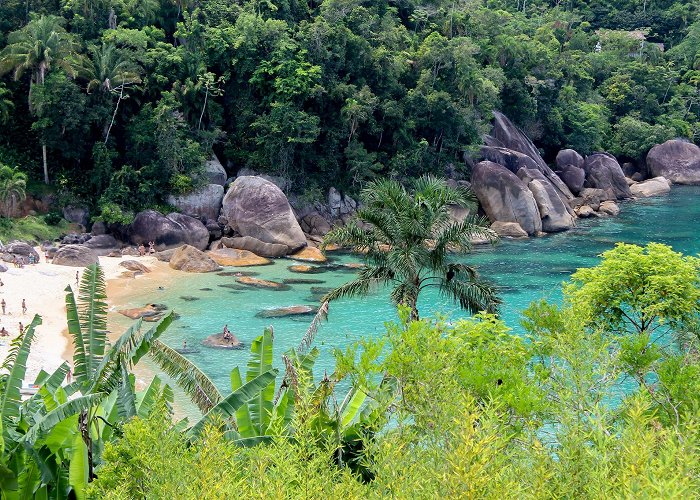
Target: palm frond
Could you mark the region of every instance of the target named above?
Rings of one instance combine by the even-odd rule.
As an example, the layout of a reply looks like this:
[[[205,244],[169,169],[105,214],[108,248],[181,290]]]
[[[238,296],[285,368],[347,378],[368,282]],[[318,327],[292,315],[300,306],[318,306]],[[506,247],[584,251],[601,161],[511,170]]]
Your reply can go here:
[[[195,365],[175,350],[156,340],[152,345],[149,354],[162,370],[175,380],[175,381],[199,408],[202,413],[206,413],[218,403],[222,398],[220,393],[212,381]]]
[[[473,314],[482,311],[493,313],[497,313],[501,303],[496,287],[490,283],[480,278],[473,268],[469,268],[471,272],[463,272],[448,279],[447,277],[438,279],[437,285],[442,294],[450,298],[459,304],[461,308],[466,310]]]
[[[23,437],[23,441],[31,445],[39,438],[57,424],[65,419],[96,406],[103,399],[107,396],[105,393],[97,393],[75,398],[59,406],[42,417],[31,427]]]
[[[319,327],[322,322],[326,320],[328,316],[329,306],[328,300],[323,302],[297,347],[297,352],[302,353],[306,352],[312,344]]]
[[[376,287],[393,279],[393,273],[390,269],[382,267],[377,268],[369,267],[361,270],[358,274],[357,278],[346,283],[326,294],[321,300],[323,302],[330,302],[342,298],[365,295],[374,287]]]

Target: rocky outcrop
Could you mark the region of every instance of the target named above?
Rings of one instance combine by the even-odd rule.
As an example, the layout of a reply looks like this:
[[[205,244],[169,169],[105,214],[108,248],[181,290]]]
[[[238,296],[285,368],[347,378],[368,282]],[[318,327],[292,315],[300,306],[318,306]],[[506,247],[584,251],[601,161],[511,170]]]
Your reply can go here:
[[[613,216],[617,216],[619,214],[620,210],[617,204],[613,201],[605,201],[600,204],[599,211],[600,213]]]
[[[276,290],[288,289],[288,287],[284,284],[268,280],[261,279],[248,276],[242,276],[236,279],[236,281],[241,284],[257,288],[278,289]]]
[[[596,214],[592,207],[588,205],[581,205],[576,211],[578,217],[583,218],[589,218],[595,216]]]
[[[546,232],[559,232],[569,229],[575,225],[574,218],[568,203],[563,202],[552,185],[539,170],[522,168],[518,172],[518,177],[525,182],[535,198],[542,222],[542,230]]]
[[[220,269],[219,265],[202,251],[189,245],[183,245],[174,252],[170,260],[169,265],[171,268],[188,272],[200,273],[216,271]]]
[[[266,265],[272,262],[266,258],[261,257],[249,251],[231,248],[221,248],[207,253],[208,256],[221,266],[236,266],[241,267],[261,265]]]
[[[222,185],[218,184],[208,184],[188,194],[175,196],[170,194],[167,199],[168,203],[178,208],[181,212],[193,216],[202,217],[214,221],[218,218],[224,195],[224,189]]]
[[[480,203],[489,218],[493,222],[517,222],[530,236],[542,231],[542,223],[537,205],[533,195],[525,183],[509,170],[501,165],[488,161],[482,161],[475,166],[472,173],[472,188]]]
[[[618,162],[612,155],[605,153],[595,153],[586,157],[584,164],[584,169],[586,173],[585,187],[592,188],[601,189],[609,193],[610,199],[623,199],[630,198],[632,195],[621,168]]]
[[[677,139],[674,139],[655,146],[651,149],[647,155],[646,162],[650,175],[654,177],[658,176],[662,176],[674,183],[681,184],[700,185],[700,147],[692,143]]]
[[[296,260],[307,262],[322,263],[328,261],[322,251],[317,248],[307,246],[307,247],[289,256],[289,258]]]
[[[332,186],[328,193],[328,207],[332,218],[342,218],[345,216],[354,214],[357,208],[357,202],[349,196],[345,195]]]
[[[318,211],[314,211],[298,219],[300,226],[303,232],[309,235],[325,236],[331,229],[331,225],[326,218],[324,218]]]
[[[517,223],[513,222],[504,222],[496,221],[491,225],[491,229],[497,233],[500,237],[513,238],[527,238],[528,236],[527,232]]]
[[[285,245],[288,247],[287,253],[291,253],[305,246],[306,239],[283,192],[273,183],[259,177],[243,176],[236,179],[227,192],[223,201],[223,214],[227,219],[231,228],[243,236],[249,236],[265,243]]]
[[[671,188],[668,180],[663,177],[655,177],[651,179],[631,185],[630,190],[635,197],[649,197],[669,193]]]
[[[242,237],[228,237],[222,238],[222,243],[225,247],[243,250],[246,250],[260,256],[273,258],[285,256],[289,251],[288,245],[280,244],[266,243],[250,236],[244,236]]]
[[[213,155],[211,159],[205,163],[205,176],[208,183],[217,185],[224,186],[227,178],[227,174],[223,166],[220,162],[216,155]]]
[[[2,253],[2,260],[8,262],[12,262],[16,257],[25,263],[29,263],[29,256],[32,255],[36,262],[39,262],[39,255],[33,247],[27,243],[22,241],[12,241],[6,245],[0,250]]]
[[[209,232],[201,221],[186,215],[174,213],[165,216],[155,210],[148,210],[137,214],[134,220],[127,229],[128,238],[132,244],[138,245],[142,243],[147,246],[150,241],[154,241],[157,250],[162,250],[179,247],[183,245],[189,245],[201,250],[207,249],[209,241]]]
[[[58,265],[77,267],[85,267],[90,265],[99,263],[98,254],[92,249],[84,245],[66,245],[59,248],[56,252],[51,263]]]
[[[98,255],[103,256],[107,255],[113,252],[114,250],[119,249],[120,245],[114,237],[106,234],[95,236],[93,236],[84,243],[85,246],[94,250]]]
[[[543,159],[539,151],[528,137],[518,128],[504,115],[500,112],[494,111],[494,124],[490,135],[485,138],[486,146],[505,148],[523,154],[533,160],[535,166],[547,179],[554,187],[562,198],[562,201],[570,200],[574,197],[566,185],[549,167]],[[528,165],[520,165],[530,167]]]
[[[120,310],[117,312],[131,319],[143,319],[144,321],[153,322],[159,321],[164,315],[167,310],[167,306],[160,304],[148,304],[143,307]]]
[[[88,225],[90,220],[88,208],[82,206],[68,205],[62,209],[64,219],[71,223],[79,224],[84,227]]]
[[[298,316],[313,315],[318,311],[318,307],[303,305],[297,305],[295,306],[291,306],[278,308],[268,309],[261,311],[256,314],[256,317],[263,318],[276,318],[294,316]]]

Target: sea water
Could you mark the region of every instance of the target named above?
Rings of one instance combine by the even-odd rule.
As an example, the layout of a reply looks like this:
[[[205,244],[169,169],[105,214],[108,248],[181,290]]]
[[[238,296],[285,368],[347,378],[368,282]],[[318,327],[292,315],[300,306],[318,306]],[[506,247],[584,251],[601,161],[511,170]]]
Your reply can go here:
[[[520,312],[533,301],[543,298],[553,301],[561,300],[561,284],[578,268],[596,265],[601,253],[613,247],[616,242],[643,244],[653,241],[664,243],[685,254],[696,255],[700,252],[698,225],[700,221],[700,187],[675,186],[669,195],[621,203],[622,211],[618,217],[579,219],[576,228],[566,232],[518,241],[504,240],[494,246],[479,247],[459,259],[478,267],[480,273],[498,286],[503,300],[502,316],[515,335],[520,333]],[[186,341],[188,347],[197,347],[199,352],[186,355],[225,392],[230,391],[229,374],[233,367],[240,366],[243,372],[249,356],[249,350],[218,350],[201,346],[201,341],[209,335],[221,332],[224,325],[248,346],[268,325],[274,328],[274,359],[277,366],[282,367],[281,354],[298,345],[313,316],[266,319],[255,316],[258,312],[271,308],[298,305],[316,305],[323,292],[354,278],[355,270],[338,266],[316,274],[299,274],[288,269],[297,262],[279,258],[268,266],[223,269],[224,273],[239,271],[256,273],[258,278],[280,282],[286,279],[313,279],[320,283],[293,284],[280,291],[245,287],[236,282],[236,276],[215,273],[186,274],[161,289],[157,283],[138,289],[123,307],[137,307],[153,302],[165,304],[180,316],[161,338],[167,344],[178,349]],[[333,349],[346,347],[364,337],[377,337],[385,331],[385,322],[397,320],[396,308],[390,303],[388,290],[377,290],[366,297],[339,300],[331,304],[328,319],[319,329],[314,343],[322,350],[314,371],[317,376],[332,372],[334,366]],[[436,291],[428,289],[420,295],[419,308],[422,317],[440,314],[452,319],[465,317],[466,313]],[[343,264],[360,260],[352,255],[331,256],[331,264]],[[120,327],[129,323],[123,318],[117,321]]]

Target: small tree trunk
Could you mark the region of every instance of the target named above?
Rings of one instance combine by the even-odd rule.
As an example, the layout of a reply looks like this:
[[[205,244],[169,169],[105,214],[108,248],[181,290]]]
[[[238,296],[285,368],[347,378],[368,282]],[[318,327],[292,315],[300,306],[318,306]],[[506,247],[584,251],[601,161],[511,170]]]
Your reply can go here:
[[[87,447],[88,465],[88,481],[92,481],[94,478],[93,458],[92,449],[92,440],[90,435],[89,412],[85,410],[79,414],[79,427],[83,440]]]
[[[47,148],[45,143],[42,143],[43,168],[44,174],[44,181],[48,186],[49,182],[48,168],[47,161]]]

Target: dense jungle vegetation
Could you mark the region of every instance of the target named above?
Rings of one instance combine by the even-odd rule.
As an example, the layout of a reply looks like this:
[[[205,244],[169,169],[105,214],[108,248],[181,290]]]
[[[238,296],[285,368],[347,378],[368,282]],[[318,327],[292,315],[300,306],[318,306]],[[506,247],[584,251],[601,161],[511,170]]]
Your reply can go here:
[[[700,23],[697,2],[682,0],[569,1],[517,0],[384,1],[328,0],[307,3],[294,0],[223,1],[219,0],[2,0],[0,12],[0,163],[29,174],[29,188],[46,179],[68,200],[87,202],[108,220],[119,220],[125,211],[160,205],[168,192],[186,192],[196,185],[203,161],[216,152],[232,176],[242,167],[289,178],[295,190],[317,199],[330,184],[351,192],[376,175],[402,177],[455,170],[469,176],[465,154],[479,144],[493,109],[501,109],[535,139],[548,158],[566,145],[585,153],[605,148],[624,159],[639,161],[652,145],[676,135],[696,140],[700,135]]]

